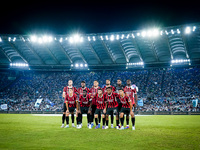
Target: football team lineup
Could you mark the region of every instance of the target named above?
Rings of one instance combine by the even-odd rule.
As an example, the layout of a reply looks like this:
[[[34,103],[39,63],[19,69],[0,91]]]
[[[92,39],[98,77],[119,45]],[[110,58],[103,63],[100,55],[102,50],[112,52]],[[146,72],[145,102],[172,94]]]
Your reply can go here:
[[[131,80],[128,79],[126,82],[127,86],[123,87],[121,79],[117,79],[117,87],[110,85],[110,79],[106,79],[106,85],[101,89],[97,80],[93,81],[93,87],[90,89],[86,87],[85,81],[81,81],[81,87],[77,90],[73,85],[73,81],[71,80],[68,81],[68,86],[64,87],[63,91],[63,95],[62,95],[65,100],[63,106],[63,110],[62,123],[61,128],[69,128],[69,115],[71,115],[72,127],[76,127],[78,129],[82,128],[83,124],[82,125],[83,119],[83,114],[87,114],[87,128],[92,129],[94,125],[93,121],[94,119],[96,125],[95,129],[101,128],[101,117],[102,119],[102,129],[108,129],[109,127],[108,122],[109,124],[109,115],[111,119],[111,128],[115,128],[120,130],[129,129],[129,115],[131,116],[132,130],[135,130],[135,121],[134,108],[136,108],[137,98],[137,90],[136,86],[131,85]],[[74,121],[74,111],[76,116],[76,122],[77,126],[75,126]],[[116,127],[114,127],[114,115],[115,113]],[[124,120],[126,114],[126,127],[124,127]],[[66,121],[66,127],[65,124],[65,119]]]

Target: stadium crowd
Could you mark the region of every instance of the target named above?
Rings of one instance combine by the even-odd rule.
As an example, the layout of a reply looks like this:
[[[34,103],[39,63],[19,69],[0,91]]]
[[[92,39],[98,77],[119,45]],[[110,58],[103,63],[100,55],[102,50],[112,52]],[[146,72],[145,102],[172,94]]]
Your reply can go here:
[[[144,111],[200,111],[198,104],[198,108],[193,108],[192,103],[192,96],[199,98],[200,92],[200,68],[196,67],[193,68],[170,68],[148,69],[139,70],[131,71],[114,71],[69,72],[53,72],[25,71],[21,71],[15,74],[16,78],[15,80],[9,80],[10,72],[0,72],[0,82],[1,86],[0,91],[0,104],[8,104],[8,110],[13,111],[38,111],[36,110],[45,111],[61,111],[63,103],[62,93],[63,87],[67,85],[67,80],[72,79],[76,88],[79,88],[81,84],[81,81],[85,81],[87,87],[91,88],[94,80],[99,80],[99,86],[102,87],[105,85],[106,78],[111,80],[111,85],[116,86],[117,80],[119,78],[121,79],[123,84],[125,85],[127,79],[131,79],[132,83],[136,85],[139,89],[138,94],[138,99],[144,99],[144,106],[138,106],[137,110]],[[34,107],[36,101],[39,97],[44,98],[39,108]]]

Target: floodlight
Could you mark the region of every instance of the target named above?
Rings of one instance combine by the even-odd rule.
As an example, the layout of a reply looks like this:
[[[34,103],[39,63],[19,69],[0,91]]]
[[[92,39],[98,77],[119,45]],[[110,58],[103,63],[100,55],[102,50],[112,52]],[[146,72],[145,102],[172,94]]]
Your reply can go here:
[[[89,65],[85,64],[85,68],[86,67]]]
[[[75,67],[79,67],[79,64],[75,64]]]
[[[80,67],[83,67],[83,64],[80,64]]]
[[[114,39],[114,35],[111,35],[110,40],[113,41]]]
[[[37,37],[34,35],[32,35],[30,39],[32,43],[33,42],[36,42],[37,41]]]
[[[145,37],[146,35],[146,31],[144,31],[141,33],[142,37]]]
[[[186,27],[185,32],[186,34],[190,34],[191,32],[191,28],[190,27]]]
[[[193,26],[193,33],[196,29],[196,26]]]
[[[62,36],[59,41],[61,44],[63,40]]]
[[[118,36],[117,34],[116,39],[119,40],[119,35]]]

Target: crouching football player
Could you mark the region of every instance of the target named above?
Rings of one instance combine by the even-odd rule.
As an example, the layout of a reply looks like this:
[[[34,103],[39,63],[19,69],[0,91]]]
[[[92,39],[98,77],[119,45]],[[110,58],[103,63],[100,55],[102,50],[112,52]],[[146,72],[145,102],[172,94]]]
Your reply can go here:
[[[91,128],[92,116],[91,108],[92,104],[92,99],[88,93],[87,95],[87,90],[83,90],[83,95],[80,95],[79,100],[79,108],[77,112],[77,117],[78,115],[77,122],[77,126],[78,130],[80,128],[82,128],[82,114],[87,114],[87,116],[88,128],[91,129],[92,127]]]
[[[105,129],[105,112],[104,108],[105,110],[105,105],[103,91],[102,89],[98,89],[98,92],[94,98],[96,102],[95,118],[96,127],[94,128],[96,129],[100,128],[100,124],[101,120],[98,120],[99,116],[97,115],[102,115],[103,124],[102,129]]]
[[[119,92],[119,98],[121,102],[122,106],[120,113],[120,116],[121,126],[120,130],[123,130],[124,128],[124,114],[126,114],[126,116],[129,116],[129,114],[131,115],[132,123],[132,130],[135,130],[135,118],[134,114],[132,110],[132,103],[129,97],[125,95],[124,91],[122,90],[124,89],[120,89]]]
[[[74,114],[74,110],[77,109],[78,111],[78,102],[77,95],[74,93],[72,88],[69,88],[69,94],[66,95],[65,100],[67,110],[66,113],[66,124],[65,128],[68,128],[69,126],[69,114],[73,115]],[[75,127],[74,122],[74,120],[72,120],[72,127]]]

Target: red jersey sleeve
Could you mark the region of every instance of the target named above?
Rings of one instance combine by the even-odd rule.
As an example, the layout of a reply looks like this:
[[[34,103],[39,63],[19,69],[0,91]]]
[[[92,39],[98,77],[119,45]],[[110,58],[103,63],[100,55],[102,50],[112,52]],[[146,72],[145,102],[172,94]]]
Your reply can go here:
[[[78,97],[75,93],[74,96],[75,101],[79,101]]]
[[[66,89],[68,88],[64,87],[63,90],[63,92],[66,92]]]
[[[113,85],[112,90],[113,92],[117,90],[116,89]]]

